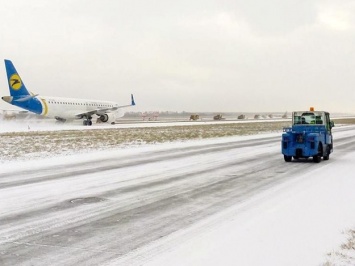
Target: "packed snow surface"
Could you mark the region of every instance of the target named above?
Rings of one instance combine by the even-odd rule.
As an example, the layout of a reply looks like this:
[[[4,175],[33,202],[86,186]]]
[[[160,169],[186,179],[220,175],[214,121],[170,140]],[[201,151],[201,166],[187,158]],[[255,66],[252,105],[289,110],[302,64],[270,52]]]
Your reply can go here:
[[[318,164],[308,161],[284,162],[280,150],[281,132],[244,136],[235,136],[145,145],[62,156],[29,160],[4,161],[0,170],[0,265],[355,265],[355,245],[354,241],[355,217],[355,126],[334,128],[335,147],[329,161],[323,161]]]
[[[276,186],[224,211],[218,215],[195,225],[187,231],[180,232],[166,240],[166,246],[159,244],[164,252],[153,258],[147,265],[281,265],[351,265],[355,265],[355,243],[353,238],[350,249],[340,249],[342,244],[346,244],[351,230],[355,228],[355,177],[354,173],[355,159],[355,152],[351,152],[328,165],[320,169],[316,169],[304,174],[297,176],[292,180]]]

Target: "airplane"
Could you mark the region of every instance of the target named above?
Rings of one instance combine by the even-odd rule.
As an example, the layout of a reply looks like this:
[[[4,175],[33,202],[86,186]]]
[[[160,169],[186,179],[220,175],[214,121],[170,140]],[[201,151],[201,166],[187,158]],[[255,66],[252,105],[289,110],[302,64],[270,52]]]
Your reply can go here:
[[[92,119],[94,115],[98,115],[98,121],[103,122],[114,123],[116,117],[120,117],[118,113],[119,109],[134,106],[135,104],[133,94],[131,94],[131,103],[128,105],[123,105],[119,106],[117,103],[110,101],[104,101],[81,99],[56,97],[48,96],[40,96],[29,91],[27,89],[23,81],[10,60],[5,59],[5,64],[9,88],[10,92],[10,96],[3,96],[1,99],[8,103],[39,115],[55,118],[57,121],[64,122],[67,120],[83,119],[83,125],[88,126],[92,126]]]

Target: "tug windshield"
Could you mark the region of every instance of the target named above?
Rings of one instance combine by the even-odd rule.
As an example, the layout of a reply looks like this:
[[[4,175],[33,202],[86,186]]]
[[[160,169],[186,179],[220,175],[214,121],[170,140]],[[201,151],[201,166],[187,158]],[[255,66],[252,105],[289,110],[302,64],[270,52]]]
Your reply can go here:
[[[325,117],[325,113],[320,111],[319,112],[315,111],[296,111],[298,112],[293,112],[293,118],[292,116],[293,121],[293,125],[300,125],[298,124],[307,125],[325,125],[326,118]]]

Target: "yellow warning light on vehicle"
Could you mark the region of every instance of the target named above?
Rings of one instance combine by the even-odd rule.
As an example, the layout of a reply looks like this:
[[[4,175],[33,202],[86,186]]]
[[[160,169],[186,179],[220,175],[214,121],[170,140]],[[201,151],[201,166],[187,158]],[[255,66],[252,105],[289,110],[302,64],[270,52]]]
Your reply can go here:
[[[310,111],[314,111],[314,107],[310,107]]]

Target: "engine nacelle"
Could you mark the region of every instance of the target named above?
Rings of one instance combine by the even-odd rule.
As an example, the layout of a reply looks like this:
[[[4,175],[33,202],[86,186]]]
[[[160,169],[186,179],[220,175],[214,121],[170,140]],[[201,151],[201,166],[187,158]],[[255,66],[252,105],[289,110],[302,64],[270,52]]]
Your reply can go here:
[[[116,118],[116,115],[113,113],[108,113],[100,115],[99,120],[99,121],[104,123],[108,122],[106,123],[111,123],[115,122]]]

